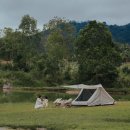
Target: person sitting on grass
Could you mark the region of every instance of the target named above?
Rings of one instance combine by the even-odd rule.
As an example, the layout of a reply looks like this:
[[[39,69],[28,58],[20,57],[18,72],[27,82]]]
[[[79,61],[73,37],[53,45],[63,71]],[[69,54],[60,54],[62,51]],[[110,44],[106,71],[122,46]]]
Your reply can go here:
[[[43,98],[43,103],[45,108],[48,107],[48,97],[46,95],[44,99]]]
[[[43,108],[44,105],[42,99],[41,100],[41,95],[38,95],[37,100],[36,98],[36,102],[34,108],[36,109]]]

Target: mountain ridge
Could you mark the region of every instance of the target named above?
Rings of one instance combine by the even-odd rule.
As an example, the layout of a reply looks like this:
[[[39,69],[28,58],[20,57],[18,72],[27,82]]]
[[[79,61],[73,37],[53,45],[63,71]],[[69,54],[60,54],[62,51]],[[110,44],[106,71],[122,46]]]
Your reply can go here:
[[[110,25],[106,24],[106,22],[103,23],[108,27],[108,28],[110,31],[112,35],[112,37],[115,42],[126,43],[130,44],[130,23],[129,23],[125,25],[119,25],[113,24],[115,25]],[[77,33],[81,30],[79,29],[83,29],[89,22],[90,21],[79,22],[73,21],[69,22],[76,28]]]

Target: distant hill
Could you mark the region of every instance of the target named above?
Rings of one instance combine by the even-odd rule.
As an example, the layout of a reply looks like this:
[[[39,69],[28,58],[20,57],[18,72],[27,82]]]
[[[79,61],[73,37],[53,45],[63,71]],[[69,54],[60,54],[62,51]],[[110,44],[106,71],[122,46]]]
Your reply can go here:
[[[126,25],[120,26],[116,25],[112,25],[108,26],[112,34],[114,40],[118,42],[129,43],[130,45],[130,24],[128,24]]]
[[[109,29],[112,34],[113,40],[117,42],[125,43],[129,43],[130,45],[130,24],[128,24],[126,25],[120,26],[116,25],[106,25]],[[77,22],[73,21],[71,22],[76,28],[77,34],[80,30],[80,29],[84,28],[88,23],[90,21],[84,22]]]

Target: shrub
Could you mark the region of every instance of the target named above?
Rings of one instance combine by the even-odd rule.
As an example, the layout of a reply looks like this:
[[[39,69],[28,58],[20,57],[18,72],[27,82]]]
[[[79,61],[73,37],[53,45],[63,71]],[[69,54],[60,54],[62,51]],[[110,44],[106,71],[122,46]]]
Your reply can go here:
[[[14,75],[15,81],[14,79],[14,84],[20,86],[36,86],[36,81],[35,81],[30,73],[23,72],[21,71],[17,71],[19,72],[15,72]]]
[[[130,74],[130,69],[126,66],[122,68],[122,71],[126,74]]]
[[[1,78],[0,80],[0,88],[2,88],[4,83],[4,82]]]

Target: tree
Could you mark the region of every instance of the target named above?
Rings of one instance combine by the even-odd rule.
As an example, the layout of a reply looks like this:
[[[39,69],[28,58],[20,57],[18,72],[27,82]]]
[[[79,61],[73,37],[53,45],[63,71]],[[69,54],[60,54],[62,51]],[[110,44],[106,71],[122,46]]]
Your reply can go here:
[[[64,47],[68,50],[69,54],[68,52],[69,55],[67,56],[72,56],[74,53],[74,42],[76,34],[76,30],[74,26],[70,23],[70,21],[60,18],[56,17],[53,17],[55,18],[51,20],[46,24],[44,26],[44,33],[48,33],[49,35],[48,34],[47,40],[49,36],[50,37],[51,34],[52,36],[55,32],[56,35],[56,33],[61,36],[63,40],[63,44],[61,45],[66,46]]]
[[[129,44],[125,44],[117,43],[118,51],[119,51],[122,58],[122,61],[125,62],[130,62],[130,45]]]
[[[46,64],[46,70],[48,70],[43,72],[46,72],[44,76],[47,77],[48,81],[53,82],[61,83],[63,80],[65,76],[64,75],[64,70],[69,70],[65,69],[67,67],[66,62],[69,63],[67,62],[71,61],[74,53],[74,47],[75,31],[74,27],[69,23],[69,21],[59,18],[58,19],[57,17],[51,20],[50,20],[48,24],[44,25],[44,34],[48,34],[46,36],[46,40],[44,40],[45,52],[47,56]],[[47,65],[48,64],[49,62],[49,65]],[[54,75],[55,73],[55,77]]]
[[[1,57],[2,57],[6,60],[11,60],[9,61],[13,60],[14,57],[16,53],[18,46],[18,45],[20,41],[19,37],[21,34],[21,33],[16,31],[11,28],[4,28],[3,31],[3,37],[1,37],[0,52]]]
[[[86,82],[84,83],[94,84],[101,83],[105,85],[109,85],[111,83],[115,81],[118,75],[116,68],[116,66],[120,64],[120,59],[121,59],[117,51],[116,51],[114,43],[112,41],[111,34],[103,23],[98,23],[95,21],[91,21],[80,33],[76,41],[76,54],[79,65],[79,78],[80,82]]]
[[[33,57],[39,53],[40,53],[41,49],[41,35],[39,31],[38,33],[37,26],[37,20],[32,17],[28,15],[24,15],[22,18],[21,22],[19,26],[19,29],[23,30],[22,31],[22,37],[21,37],[23,41],[21,44],[22,46],[22,51],[23,49],[22,53],[19,53],[18,57],[15,58],[16,64],[18,67],[19,68],[23,67],[24,65],[25,67],[25,69],[23,68],[25,71],[30,71],[31,68],[33,63],[32,62]]]
[[[31,35],[35,34],[37,31],[37,20],[36,20],[32,17],[28,15],[24,15],[22,18],[21,22],[19,26],[19,30],[20,28],[24,34],[28,36]]]
[[[2,59],[11,60],[12,56],[12,50],[14,38],[13,36],[14,30],[11,28],[4,28],[3,33],[3,37],[1,37],[0,50],[0,56]]]

